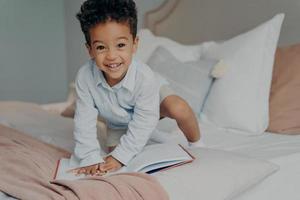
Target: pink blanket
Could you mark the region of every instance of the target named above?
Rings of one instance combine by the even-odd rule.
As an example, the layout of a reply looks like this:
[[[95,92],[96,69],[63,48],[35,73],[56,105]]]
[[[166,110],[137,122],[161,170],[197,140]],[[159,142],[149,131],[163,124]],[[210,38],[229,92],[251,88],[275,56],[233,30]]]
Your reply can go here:
[[[160,184],[152,176],[139,173],[126,173],[114,175],[105,178],[101,177],[92,177],[74,181],[60,180],[53,181],[52,178],[55,172],[56,163],[59,158],[69,156],[68,152],[48,144],[42,142],[27,135],[10,128],[0,125],[0,190],[18,199],[30,200],[41,199],[45,200],[49,199],[62,200],[73,200],[77,199],[90,200],[94,199],[101,200],[164,200],[169,199],[166,193]]]

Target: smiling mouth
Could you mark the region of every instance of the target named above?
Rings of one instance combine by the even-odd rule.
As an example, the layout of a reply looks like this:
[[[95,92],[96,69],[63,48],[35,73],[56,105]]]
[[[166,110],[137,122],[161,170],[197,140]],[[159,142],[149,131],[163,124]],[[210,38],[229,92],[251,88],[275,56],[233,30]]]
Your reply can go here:
[[[119,67],[123,64],[121,63],[113,63],[115,64],[110,64],[104,65],[111,70],[113,70],[114,71],[119,69]]]

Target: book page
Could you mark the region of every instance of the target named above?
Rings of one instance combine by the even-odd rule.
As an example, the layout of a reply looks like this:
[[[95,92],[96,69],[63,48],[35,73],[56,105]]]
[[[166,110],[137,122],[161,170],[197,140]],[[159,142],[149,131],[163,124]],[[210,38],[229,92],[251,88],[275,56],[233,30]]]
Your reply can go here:
[[[127,166],[126,169],[129,172],[147,172],[148,170],[152,170],[154,169],[172,165],[182,162],[186,161],[190,161],[194,159],[182,148],[182,147],[177,144],[167,143],[163,144],[155,144],[147,146],[143,149],[143,151],[133,158]],[[146,168],[149,167],[148,169]]]
[[[130,161],[127,166],[122,167],[120,170],[103,175],[106,176],[123,172],[146,172],[171,166],[182,163],[185,163],[193,160],[193,157],[188,153],[180,146],[178,144],[167,143],[163,144],[156,144],[145,146],[145,148]],[[73,180],[86,177],[84,174],[80,175],[76,175],[72,172],[68,172],[71,170],[79,167],[79,163],[76,163],[75,159],[62,158],[59,162],[55,179],[62,179]]]
[[[67,158],[61,158],[58,162],[56,177],[55,175],[54,179],[74,180],[82,178],[86,177],[85,176],[84,174],[79,175],[75,175],[75,173],[69,171],[76,168],[79,166],[74,166],[71,162],[71,160]]]

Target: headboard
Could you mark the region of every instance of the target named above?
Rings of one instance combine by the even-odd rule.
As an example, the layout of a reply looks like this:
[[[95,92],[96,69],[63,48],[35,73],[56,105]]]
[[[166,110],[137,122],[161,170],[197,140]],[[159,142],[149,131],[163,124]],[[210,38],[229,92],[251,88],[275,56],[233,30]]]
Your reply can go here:
[[[300,0],[165,0],[160,7],[157,8],[146,13],[145,18],[145,28],[147,28],[157,35],[168,37],[182,43],[189,44],[198,43],[211,40],[225,40],[251,29],[263,22],[266,21],[276,14],[281,12],[285,13],[285,17],[279,41],[279,45],[286,45],[300,42]]]

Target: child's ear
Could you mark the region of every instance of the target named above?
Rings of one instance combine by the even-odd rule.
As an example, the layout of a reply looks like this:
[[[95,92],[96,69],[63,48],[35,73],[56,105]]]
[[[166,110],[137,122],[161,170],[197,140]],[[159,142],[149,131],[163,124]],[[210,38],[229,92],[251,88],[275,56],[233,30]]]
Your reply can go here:
[[[133,52],[134,54],[137,50],[139,41],[139,37],[137,36],[136,36],[133,42]]]
[[[85,43],[85,45],[87,49],[90,56],[90,58],[94,59],[92,58],[94,58],[91,47],[88,43]]]

